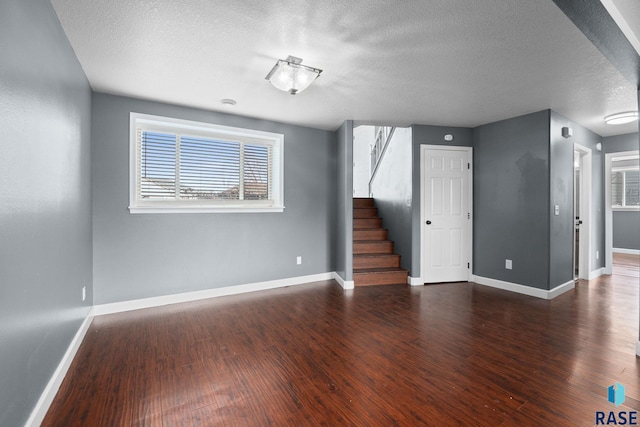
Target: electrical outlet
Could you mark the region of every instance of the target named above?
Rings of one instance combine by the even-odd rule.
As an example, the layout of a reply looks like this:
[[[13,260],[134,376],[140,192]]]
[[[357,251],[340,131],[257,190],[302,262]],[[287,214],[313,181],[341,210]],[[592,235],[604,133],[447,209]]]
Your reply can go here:
[[[85,301],[86,299],[86,286],[82,288],[82,301]]]
[[[303,264],[302,263],[302,256],[297,256],[296,260],[296,264],[299,265]]]
[[[505,262],[505,268],[509,270],[513,269],[512,268],[512,260],[508,259],[506,259]]]

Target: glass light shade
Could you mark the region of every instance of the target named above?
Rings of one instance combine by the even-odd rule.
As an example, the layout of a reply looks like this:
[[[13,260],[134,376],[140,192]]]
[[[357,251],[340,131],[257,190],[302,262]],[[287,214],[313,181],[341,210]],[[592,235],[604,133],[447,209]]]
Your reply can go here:
[[[279,60],[267,76],[266,79],[270,81],[273,86],[281,90],[288,92],[293,95],[303,91],[318,77],[322,70],[317,69],[292,62],[283,60]]]
[[[638,112],[636,111],[627,112],[619,113],[607,116],[604,119],[607,124],[615,125],[620,124],[624,124],[632,122],[638,120]]]

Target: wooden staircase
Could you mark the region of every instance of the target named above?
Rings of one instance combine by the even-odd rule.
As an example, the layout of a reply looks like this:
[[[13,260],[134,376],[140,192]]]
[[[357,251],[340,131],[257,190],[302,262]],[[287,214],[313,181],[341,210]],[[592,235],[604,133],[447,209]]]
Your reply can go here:
[[[361,286],[391,284],[407,284],[408,272],[400,267],[400,255],[394,254],[394,243],[388,239],[388,231],[382,227],[382,220],[377,214],[374,199],[370,198],[353,198],[353,276],[355,286]]]

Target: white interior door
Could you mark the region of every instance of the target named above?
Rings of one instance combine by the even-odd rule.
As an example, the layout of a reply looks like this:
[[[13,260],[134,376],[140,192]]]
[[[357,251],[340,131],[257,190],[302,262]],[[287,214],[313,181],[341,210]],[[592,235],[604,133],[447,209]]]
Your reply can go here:
[[[422,219],[422,278],[425,283],[468,281],[471,273],[471,151],[471,147],[428,146],[422,145],[421,150]]]

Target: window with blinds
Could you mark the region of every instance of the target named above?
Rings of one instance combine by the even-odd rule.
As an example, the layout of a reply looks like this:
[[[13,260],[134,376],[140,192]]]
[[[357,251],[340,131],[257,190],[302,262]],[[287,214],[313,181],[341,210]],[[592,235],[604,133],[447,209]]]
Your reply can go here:
[[[611,176],[611,184],[612,208],[636,208],[640,206],[640,172],[637,170],[613,170]]]
[[[130,212],[216,212],[283,211],[282,182],[282,155],[283,135],[257,131],[131,113],[131,147],[132,169]]]
[[[632,155],[628,154],[611,158],[611,193],[611,205],[614,210],[636,210],[640,209],[640,161],[637,154]]]

